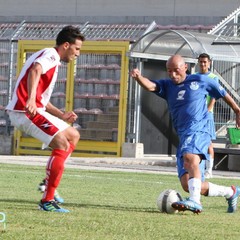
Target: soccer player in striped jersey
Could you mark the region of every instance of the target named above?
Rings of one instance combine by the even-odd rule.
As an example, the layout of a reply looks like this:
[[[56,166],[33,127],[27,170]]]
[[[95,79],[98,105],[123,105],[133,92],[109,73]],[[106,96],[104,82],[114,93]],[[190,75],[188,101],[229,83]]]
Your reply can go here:
[[[11,122],[15,127],[29,135],[43,142],[43,148],[48,146],[52,149],[52,153],[49,159],[46,167],[45,190],[39,205],[39,209],[47,211],[60,212],[69,212],[68,210],[60,207],[54,199],[55,192],[60,182],[64,169],[64,163],[75,147],[80,137],[79,132],[69,124],[74,122],[78,116],[73,112],[64,112],[53,105],[49,102],[57,78],[58,68],[62,61],[67,63],[79,56],[81,47],[85,38],[81,33],[79,29],[73,26],[65,26],[58,34],[56,38],[56,43],[55,47],[45,48],[35,53],[27,59],[21,71],[16,83],[12,98],[6,108]]]

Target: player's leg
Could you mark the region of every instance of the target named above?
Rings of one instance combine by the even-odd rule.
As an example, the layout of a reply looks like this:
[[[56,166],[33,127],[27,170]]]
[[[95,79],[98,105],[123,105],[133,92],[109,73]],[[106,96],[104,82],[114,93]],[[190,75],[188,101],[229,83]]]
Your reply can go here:
[[[57,133],[54,137],[49,144],[49,145],[53,150],[48,162],[46,169],[46,188],[42,198],[41,203],[47,203],[52,201],[56,192],[56,190],[61,180],[62,175],[64,170],[64,164],[66,160],[71,154],[75,147],[78,141],[80,136],[78,131],[74,128],[70,126],[68,126],[68,127],[61,131],[57,132]],[[57,126],[61,126],[60,122]]]
[[[202,210],[202,206],[200,201],[201,183],[201,176],[199,168],[200,157],[197,155],[189,154],[185,154],[184,157],[184,167],[188,173],[183,175],[180,179],[181,184],[183,188],[189,192],[189,197],[185,200],[178,202],[173,205],[173,207],[181,211],[189,210],[195,213],[200,213]]]
[[[214,163],[214,153],[213,144],[212,141],[209,147],[209,151],[210,159],[208,160],[206,160],[205,178],[207,178],[208,179],[213,177],[212,172],[213,167]]]
[[[240,189],[238,186],[234,186],[228,187],[215,184],[209,182],[203,181],[201,187],[201,195],[212,197],[225,197],[228,204],[228,207],[227,212],[232,213],[236,211],[237,210],[237,206],[238,198],[240,194]],[[185,191],[188,192],[188,178],[189,178],[188,174],[186,174],[182,176],[181,181],[182,186]]]
[[[202,173],[203,165],[202,159],[207,159],[208,155],[208,148],[210,141],[210,135],[206,132],[207,133],[201,132],[196,132],[190,135],[182,136],[178,149],[177,155],[178,169],[178,175],[180,179],[182,186],[184,190],[189,192],[189,198],[184,201],[173,204],[173,207],[179,210],[189,210],[193,212],[198,213],[202,211],[202,207],[200,199],[201,197],[201,192],[202,178],[204,173]]]
[[[227,187],[225,186],[218,185],[208,182],[207,183],[204,179],[204,169],[205,163],[204,165],[204,160],[200,163],[199,167],[201,174],[202,183],[201,184],[201,195],[215,197],[225,197],[227,201],[228,205],[228,207],[227,212],[231,213],[236,211],[237,207],[238,198],[240,194],[240,188],[236,186]],[[189,176],[188,172],[184,169],[183,164],[183,160],[177,157],[177,162],[178,174],[180,181],[182,187],[184,191],[189,192],[188,186],[189,188],[188,180],[189,182]],[[193,204],[185,201],[184,204],[182,203],[175,205],[175,208],[179,208],[183,210],[189,210],[188,207],[191,211],[194,210],[197,212],[196,208],[190,206],[192,205]],[[189,206],[188,206],[189,203],[191,205]],[[185,204],[187,204],[187,205],[186,207]]]
[[[74,149],[79,137],[78,131],[71,127],[68,127],[68,128],[56,134],[53,139],[49,145],[49,146],[53,148],[52,154],[50,158],[49,159],[46,170],[46,190],[43,196],[43,201],[49,201],[53,199],[54,193],[60,182],[63,172],[64,168],[64,164],[66,160],[70,155]]]
[[[77,130],[73,128],[63,121],[57,118],[46,112],[42,111],[36,114],[32,119],[27,114],[23,113],[19,113],[11,112],[9,115],[12,122],[15,127],[33,137],[38,139],[43,142],[46,147],[51,143],[54,149],[50,158],[47,170],[47,175],[48,181],[43,198],[39,206],[41,210],[42,209],[48,211],[64,212],[68,212],[68,210],[63,209],[58,206],[54,201],[54,193],[53,189],[56,189],[60,181],[64,167],[64,163],[68,156],[70,155],[79,139],[79,134]],[[51,187],[49,192],[47,186],[49,183],[49,178]]]
[[[227,212],[232,213],[236,211],[237,209],[238,198],[240,194],[240,187],[236,186],[227,187],[211,183],[212,182],[205,182],[206,185],[207,183],[208,190],[204,195],[212,197],[225,197],[227,201],[228,205],[228,207]]]
[[[206,161],[205,178],[211,178],[213,177],[212,172],[213,167],[214,163],[214,150],[212,141],[211,142],[208,149],[210,157],[211,158],[207,161]],[[208,124],[209,132],[211,136],[211,140],[214,140],[216,139],[216,135],[214,119],[213,113],[210,112],[209,114],[210,120],[209,118]]]
[[[200,202],[201,181],[202,180],[198,178],[202,175],[200,175],[199,164],[200,158],[195,156],[194,157],[196,163],[194,163],[198,169],[190,169],[191,175],[189,175],[188,170],[187,172],[186,165],[184,162],[183,157],[178,157],[181,156],[177,154],[177,162],[178,174],[183,190],[190,193],[190,197],[185,200],[180,201],[172,204],[172,207],[180,211],[190,210],[191,211],[195,213],[200,213],[202,210],[202,206]],[[188,167],[194,168],[194,166],[189,166]],[[191,177],[189,176],[196,176],[194,177],[189,178]],[[186,157],[190,158],[190,155]],[[200,181],[200,187],[199,184],[199,179]]]
[[[42,181],[44,182],[40,183],[39,188],[42,192],[45,192],[46,186],[48,183],[48,193],[43,201],[47,201],[52,198],[52,193],[53,189],[55,189],[54,194],[54,200],[58,203],[63,203],[64,199],[60,196],[57,190],[57,185],[58,187],[63,171],[63,169],[64,163],[68,157],[69,156],[70,156],[76,145],[79,140],[79,132],[74,128],[70,126],[66,126],[68,127],[62,131],[58,132],[54,137],[50,143],[49,146],[53,149],[51,157],[50,157],[48,161],[52,163],[47,165],[51,167],[51,168],[47,167],[46,172],[47,173],[46,178]],[[58,181],[54,183],[54,179],[56,176],[56,174],[58,174],[58,178],[57,176]],[[51,173],[52,171],[52,176],[49,181],[49,178],[48,173]],[[58,122],[58,126],[62,126],[62,122]],[[59,173],[54,173],[56,171]],[[50,185],[49,183],[50,180]]]
[[[57,189],[56,188],[54,195],[54,199],[57,203],[62,204],[64,203],[64,200],[59,193]],[[44,192],[46,188],[46,180],[45,178],[39,183],[38,187],[38,191],[40,191],[41,193],[45,193]]]

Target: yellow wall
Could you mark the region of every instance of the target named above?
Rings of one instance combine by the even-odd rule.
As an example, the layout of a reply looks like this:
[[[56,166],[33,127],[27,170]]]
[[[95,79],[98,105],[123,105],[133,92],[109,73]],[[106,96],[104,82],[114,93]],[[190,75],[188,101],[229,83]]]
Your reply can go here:
[[[84,140],[80,140],[72,156],[90,156],[94,157],[105,156],[121,156],[121,146],[125,141],[127,97],[128,69],[128,60],[126,53],[129,49],[129,42],[109,41],[85,41],[81,52],[83,54],[121,54],[120,83],[118,118],[118,130],[117,141],[104,141]],[[49,155],[51,151],[50,149],[45,150],[41,150],[41,142],[28,136],[24,136],[19,130],[15,130],[14,135],[14,153],[17,155]],[[50,47],[54,46],[54,41],[36,40],[20,40],[18,43],[18,56],[17,73],[19,73],[25,61],[26,55],[29,51],[31,53],[46,47]],[[67,65],[66,98],[65,107],[66,111],[73,110],[74,94],[74,78],[76,62],[72,61]]]

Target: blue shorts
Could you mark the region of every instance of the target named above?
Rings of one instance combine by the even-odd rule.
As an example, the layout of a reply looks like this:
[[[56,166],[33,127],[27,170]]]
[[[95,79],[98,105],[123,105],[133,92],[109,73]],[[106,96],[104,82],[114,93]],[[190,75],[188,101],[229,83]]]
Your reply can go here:
[[[187,173],[186,169],[184,169],[184,164],[183,155],[187,153],[190,153],[200,155],[202,160],[199,166],[202,178],[202,181],[204,181],[205,161],[205,159],[209,161],[210,157],[208,151],[209,146],[211,141],[211,137],[209,133],[203,132],[196,132],[192,134],[185,134],[185,135],[181,137],[179,146],[178,147],[176,156],[177,160],[177,164],[178,176],[180,178],[186,173]]]

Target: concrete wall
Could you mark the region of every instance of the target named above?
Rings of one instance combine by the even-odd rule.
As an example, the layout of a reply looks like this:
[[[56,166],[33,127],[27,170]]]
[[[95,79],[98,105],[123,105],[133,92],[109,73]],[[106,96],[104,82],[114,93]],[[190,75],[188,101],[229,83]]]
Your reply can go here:
[[[8,0],[0,0],[0,15],[3,16],[74,16],[225,16],[236,9],[240,5],[239,0],[233,0],[229,1],[223,0],[179,0],[129,0],[96,0],[67,0],[69,1],[61,0]],[[217,1],[217,5],[215,8],[216,3]]]
[[[118,23],[126,22],[139,23],[150,22],[154,20],[164,25],[171,24],[215,24],[223,18],[233,12],[240,5],[239,0],[230,0],[232,1],[220,0],[217,1],[217,7],[215,0],[167,0],[169,1],[163,0],[120,0],[70,0],[66,1],[62,0],[6,0],[0,0],[0,21],[11,21],[23,19],[41,21],[63,21],[72,22],[76,21],[105,22],[120,22]]]

